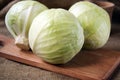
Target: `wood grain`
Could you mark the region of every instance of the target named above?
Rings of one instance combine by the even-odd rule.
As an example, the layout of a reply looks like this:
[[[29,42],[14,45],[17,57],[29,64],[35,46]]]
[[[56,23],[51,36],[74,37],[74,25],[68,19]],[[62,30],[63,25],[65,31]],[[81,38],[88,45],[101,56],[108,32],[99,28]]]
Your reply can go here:
[[[84,50],[79,53],[76,56],[76,57],[66,64],[62,65],[55,65],[49,64],[43,61],[38,57],[30,51],[23,51],[18,48],[14,45],[14,40],[10,38],[6,37],[2,35],[0,35],[0,44],[2,47],[0,49],[0,57],[2,57],[16,61],[33,66],[44,69],[58,73],[69,76],[77,78],[83,80],[107,80],[111,75],[120,63],[120,52],[110,50],[102,49],[92,51]]]

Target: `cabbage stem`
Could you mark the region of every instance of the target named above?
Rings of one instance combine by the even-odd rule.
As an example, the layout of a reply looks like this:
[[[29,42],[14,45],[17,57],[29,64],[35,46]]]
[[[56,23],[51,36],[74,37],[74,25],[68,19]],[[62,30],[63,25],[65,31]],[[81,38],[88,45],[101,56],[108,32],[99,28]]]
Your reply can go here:
[[[20,35],[15,38],[15,42],[16,46],[24,50],[29,50],[30,49],[29,46],[28,40],[24,35]]]

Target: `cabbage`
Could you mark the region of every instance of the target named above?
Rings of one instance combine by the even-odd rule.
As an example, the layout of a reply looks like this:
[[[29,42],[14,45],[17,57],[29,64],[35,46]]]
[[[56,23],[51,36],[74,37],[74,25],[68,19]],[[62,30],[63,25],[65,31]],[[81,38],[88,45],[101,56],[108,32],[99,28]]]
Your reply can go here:
[[[31,26],[32,21],[36,15],[37,15],[41,12],[49,8],[47,8],[47,7],[40,3],[36,1],[28,0],[24,1],[21,1],[13,5],[10,9],[6,15],[5,20],[5,21],[7,28],[12,35],[15,39],[15,43],[18,47],[22,49],[27,50],[29,49],[28,39],[28,35],[30,24]]]
[[[86,1],[81,1],[76,3],[70,7],[69,11],[75,15],[78,19],[80,23],[84,30],[85,39],[84,48],[89,49],[97,49],[103,47],[108,40],[110,33],[111,26],[110,22],[110,18],[108,14],[105,10],[93,3]]]
[[[84,41],[83,29],[82,28],[79,23],[79,22],[75,16],[68,11],[63,9],[59,9],[61,8],[57,9],[53,9],[47,10],[38,15],[33,21],[31,27],[30,26],[29,37],[29,43],[32,50],[36,55],[40,57],[45,61],[52,64],[62,64],[66,63],[72,59],[81,49],[83,45]]]

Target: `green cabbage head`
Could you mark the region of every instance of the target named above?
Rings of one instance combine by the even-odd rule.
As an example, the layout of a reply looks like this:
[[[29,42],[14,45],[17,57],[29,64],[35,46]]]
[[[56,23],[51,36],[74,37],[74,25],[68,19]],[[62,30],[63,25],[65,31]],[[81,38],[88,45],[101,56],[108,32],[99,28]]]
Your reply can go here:
[[[83,29],[82,28],[80,25],[78,20],[73,14],[66,10],[62,9],[58,8],[60,9],[53,9],[47,10],[38,15],[35,19],[34,19],[29,32],[29,43],[32,50],[36,55],[40,57],[45,61],[52,64],[62,64],[66,63],[72,59],[81,49],[83,45],[84,41]]]
[[[81,1],[76,3],[68,10],[72,13],[77,17],[80,23],[84,30],[85,39],[84,48],[89,49],[95,49],[103,47],[108,40],[110,33],[111,26],[110,22],[110,18],[108,14],[105,10],[93,3],[86,1]]]
[[[12,35],[15,39],[15,43],[18,47],[22,49],[27,50],[29,49],[28,39],[28,35],[30,24],[31,26],[32,21],[34,18],[35,17],[40,13],[45,10],[48,9],[47,7],[40,3],[36,1],[31,0],[27,0],[25,1],[21,1],[13,5],[7,13],[5,19],[5,21],[7,28]]]

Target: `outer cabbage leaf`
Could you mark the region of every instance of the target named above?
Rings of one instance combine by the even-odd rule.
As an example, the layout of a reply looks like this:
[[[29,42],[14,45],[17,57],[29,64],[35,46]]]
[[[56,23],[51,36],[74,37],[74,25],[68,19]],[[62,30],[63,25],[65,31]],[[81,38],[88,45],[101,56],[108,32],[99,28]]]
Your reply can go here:
[[[81,49],[83,45],[84,41],[83,29],[82,28],[79,23],[79,22],[75,16],[66,10],[62,9],[50,9],[45,11],[40,14],[34,19],[30,29],[29,36],[29,40],[30,46],[33,52],[40,57],[45,61],[54,64],[63,64],[71,60]]]
[[[28,35],[30,24],[31,26],[32,21],[34,18],[35,17],[40,13],[45,10],[48,9],[47,7],[40,3],[36,1],[28,0],[24,1],[21,1],[13,5],[10,9],[6,15],[5,20],[5,21],[7,28],[12,35],[15,39],[15,44],[19,47],[26,50],[29,49],[28,39]]]
[[[72,7],[68,10],[72,13],[77,17],[84,30],[85,39],[84,48],[89,49],[95,49],[100,48],[104,46],[108,40],[110,33],[111,24],[110,23],[110,18],[108,14],[105,10],[93,3],[86,1],[81,1],[79,2],[78,2],[72,6],[70,6]]]

